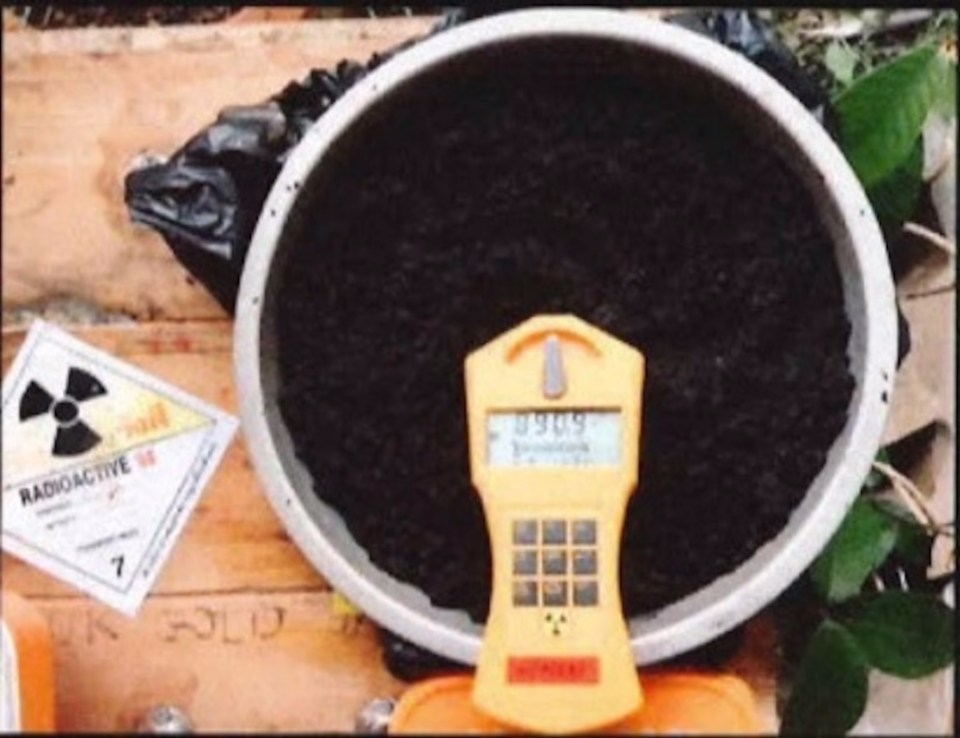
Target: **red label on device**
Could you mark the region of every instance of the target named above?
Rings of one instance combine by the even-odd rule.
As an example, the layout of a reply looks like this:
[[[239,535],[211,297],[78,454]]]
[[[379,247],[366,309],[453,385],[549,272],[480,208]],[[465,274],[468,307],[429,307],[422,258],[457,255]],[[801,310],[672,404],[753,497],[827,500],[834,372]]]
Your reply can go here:
[[[599,682],[600,666],[598,657],[510,657],[507,666],[507,682],[515,684],[595,684]]]

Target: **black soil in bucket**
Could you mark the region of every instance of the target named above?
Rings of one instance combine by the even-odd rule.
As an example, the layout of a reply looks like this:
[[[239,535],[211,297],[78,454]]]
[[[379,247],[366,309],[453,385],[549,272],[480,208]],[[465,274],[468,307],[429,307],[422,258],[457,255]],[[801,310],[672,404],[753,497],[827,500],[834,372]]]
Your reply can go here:
[[[423,590],[436,606],[466,609],[477,621],[485,619],[490,591],[490,557],[480,500],[470,485],[462,365],[466,354],[536,313],[573,313],[642,350],[647,362],[640,485],[628,509],[620,569],[625,615],[632,616],[673,603],[734,569],[780,531],[824,464],[828,450],[844,425],[854,384],[845,355],[850,332],[833,245],[810,196],[775,149],[734,121],[691,71],[679,76],[629,50],[568,42],[505,47],[493,55],[468,59],[403,90],[355,125],[307,182],[284,232],[275,290],[282,414],[319,495],[341,513],[353,536],[380,569]]]

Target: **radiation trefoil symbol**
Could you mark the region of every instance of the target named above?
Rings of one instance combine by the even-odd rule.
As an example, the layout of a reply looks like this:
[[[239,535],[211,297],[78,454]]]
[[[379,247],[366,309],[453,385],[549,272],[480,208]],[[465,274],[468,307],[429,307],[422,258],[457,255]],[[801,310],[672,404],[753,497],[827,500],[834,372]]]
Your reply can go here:
[[[20,399],[19,412],[19,421],[24,422],[50,413],[57,425],[57,430],[52,449],[52,455],[56,457],[76,456],[85,453],[98,445],[101,440],[100,435],[80,419],[79,403],[107,394],[107,390],[99,380],[87,372],[72,366],[69,370],[63,397],[57,399],[35,380],[31,380]]]

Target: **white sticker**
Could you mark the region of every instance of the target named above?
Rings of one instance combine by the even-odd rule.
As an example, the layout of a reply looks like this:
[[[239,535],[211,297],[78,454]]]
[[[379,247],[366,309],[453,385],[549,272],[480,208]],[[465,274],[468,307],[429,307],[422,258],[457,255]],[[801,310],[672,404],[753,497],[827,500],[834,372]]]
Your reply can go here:
[[[3,383],[2,549],[87,592],[130,617],[135,615],[174,545],[207,482],[213,474],[237,428],[237,419],[134,367],[80,341],[56,327],[36,320]]]
[[[19,674],[17,653],[13,639],[5,622],[0,621],[0,670],[0,733],[12,733],[21,731]]]

